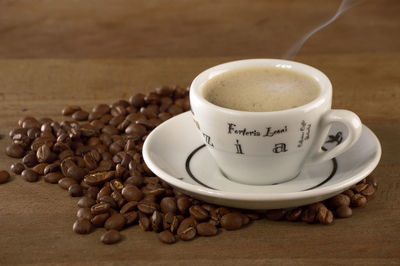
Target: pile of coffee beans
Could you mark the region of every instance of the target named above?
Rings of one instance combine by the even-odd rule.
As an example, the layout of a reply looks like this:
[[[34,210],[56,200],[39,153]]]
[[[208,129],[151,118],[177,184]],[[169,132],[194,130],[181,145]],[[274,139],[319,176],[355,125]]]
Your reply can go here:
[[[96,228],[105,228],[106,232],[99,239],[106,244],[118,243],[122,238],[120,231],[131,226],[138,225],[144,231],[156,231],[161,242],[171,244],[179,240],[187,241],[199,236],[213,236],[224,230],[236,230],[248,225],[251,221],[266,218],[272,220],[303,221],[308,223],[331,224],[335,217],[342,218],[351,217],[354,208],[365,206],[373,196],[377,185],[375,178],[370,176],[352,188],[326,201],[288,210],[268,210],[261,212],[235,209],[212,205],[187,196],[173,188],[153,174],[144,161],[142,155],[142,146],[147,136],[157,125],[174,116],[190,109],[187,89],[163,87],[146,94],[138,93],[127,100],[120,100],[112,104],[98,104],[89,112],[78,106],[66,106],[62,111],[62,115],[72,117],[60,122],[47,118],[38,119],[31,117],[24,117],[18,121],[18,127],[9,132],[12,142],[6,149],[6,155],[15,158],[21,158],[21,162],[14,162],[9,170],[29,182],[36,182],[42,179],[46,182],[56,184],[68,192],[71,197],[80,197],[78,204],[77,219],[71,228],[78,234],[89,234]],[[0,171],[0,183],[6,183],[10,177],[7,171]]]

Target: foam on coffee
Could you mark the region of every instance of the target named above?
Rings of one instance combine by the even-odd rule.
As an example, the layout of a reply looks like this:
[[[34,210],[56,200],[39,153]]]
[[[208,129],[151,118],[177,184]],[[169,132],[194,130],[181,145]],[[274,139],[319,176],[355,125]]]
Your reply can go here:
[[[203,95],[206,100],[216,105],[227,108],[242,111],[261,112],[274,111],[288,109],[300,106],[310,102],[318,97],[321,90],[319,84],[313,78],[294,70],[275,67],[254,67],[252,68],[246,68],[229,71],[218,75],[209,80],[204,86],[203,91]]]

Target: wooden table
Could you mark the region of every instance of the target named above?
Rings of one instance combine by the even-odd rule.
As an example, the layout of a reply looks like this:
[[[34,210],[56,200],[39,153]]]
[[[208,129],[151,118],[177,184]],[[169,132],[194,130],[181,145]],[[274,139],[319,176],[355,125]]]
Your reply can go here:
[[[104,230],[97,230],[89,235],[76,235],[71,229],[75,216],[77,199],[72,198],[57,186],[41,182],[34,184],[26,183],[17,175],[8,183],[0,186],[0,265],[17,264],[83,264],[106,265],[112,264],[165,265],[258,265],[279,264],[300,265],[334,264],[377,265],[400,264],[400,51],[400,3],[396,0],[370,0],[344,14],[340,19],[310,39],[295,59],[319,68],[329,76],[334,86],[333,107],[349,109],[359,114],[364,124],[374,131],[381,141],[383,152],[381,162],[373,173],[380,180],[375,199],[364,208],[354,210],[353,217],[348,219],[338,219],[330,226],[260,220],[239,231],[223,232],[213,238],[199,238],[187,243],[182,241],[170,246],[161,244],[154,233],[144,233],[137,226],[123,231],[124,241],[114,246],[103,245],[98,239]],[[137,92],[146,92],[159,85],[188,85],[199,72],[218,63],[242,58],[269,57],[279,58],[301,35],[334,13],[340,1],[248,1],[242,0],[226,1],[127,1],[123,0],[77,1],[39,1],[5,1],[0,3],[0,146],[3,151],[9,142],[8,132],[20,117],[28,115],[61,119],[60,110],[67,104],[80,104],[88,110],[98,103],[109,103]],[[13,161],[2,152],[0,156],[0,169],[7,169]]]

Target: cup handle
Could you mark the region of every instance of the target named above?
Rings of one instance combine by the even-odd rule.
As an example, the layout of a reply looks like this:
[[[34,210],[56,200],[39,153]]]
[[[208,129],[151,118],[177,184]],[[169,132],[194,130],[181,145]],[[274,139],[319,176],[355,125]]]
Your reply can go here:
[[[328,160],[333,158],[346,151],[358,140],[361,135],[362,129],[362,125],[361,121],[358,116],[354,113],[350,111],[346,110],[338,110],[329,110],[322,116],[318,130],[319,136],[315,142],[314,147],[309,158],[309,163],[316,163]],[[326,140],[331,124],[335,122],[343,123],[347,128],[349,132],[347,138],[341,143],[335,147],[328,151],[323,151],[322,148]]]

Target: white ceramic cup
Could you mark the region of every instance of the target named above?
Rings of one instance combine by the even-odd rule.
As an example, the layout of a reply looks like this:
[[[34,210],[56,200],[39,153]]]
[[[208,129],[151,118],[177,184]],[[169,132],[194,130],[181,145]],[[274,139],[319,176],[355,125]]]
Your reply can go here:
[[[328,78],[320,71],[310,66],[297,62],[273,59],[250,59],[231,62],[219,65],[206,70],[197,76],[192,83],[190,89],[190,102],[194,120],[205,143],[223,174],[231,180],[246,184],[261,185],[280,183],[287,181],[297,176],[305,163],[315,163],[331,159],[346,151],[357,141],[361,134],[362,125],[358,116],[352,112],[345,110],[331,110],[332,92],[332,85]],[[311,77],[318,82],[321,88],[320,95],[314,100],[304,105],[290,109],[268,112],[251,112],[234,110],[221,107],[208,102],[203,95],[204,85],[215,76],[228,71],[252,67],[273,67],[285,69],[291,69]],[[323,151],[321,148],[327,137],[330,125],[335,122],[343,123],[348,128],[348,135],[344,141],[329,151]],[[245,133],[250,131],[259,132],[260,135]]]

